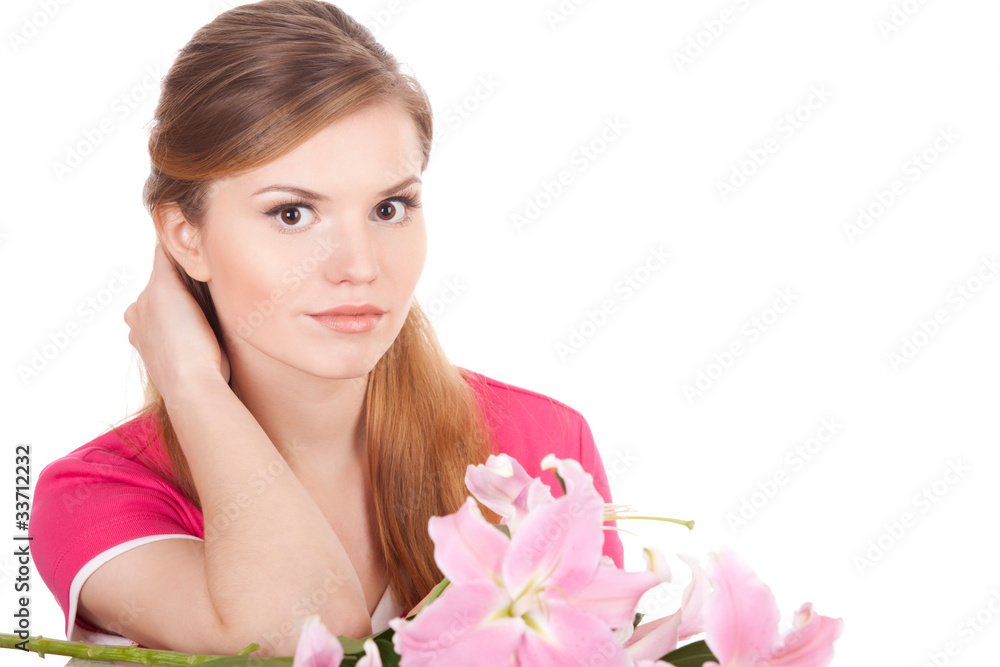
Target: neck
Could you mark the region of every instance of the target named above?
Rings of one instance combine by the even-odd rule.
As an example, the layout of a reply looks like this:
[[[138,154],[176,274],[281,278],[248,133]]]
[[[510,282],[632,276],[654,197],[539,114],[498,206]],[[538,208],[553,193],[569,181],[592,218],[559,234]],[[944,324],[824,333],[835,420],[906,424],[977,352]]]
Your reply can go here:
[[[364,405],[369,375],[354,378],[332,379],[313,376],[269,358],[248,360],[239,354],[230,355],[231,387],[258,422],[276,448],[293,470],[307,470],[322,461],[336,465],[362,462],[365,456],[366,430]]]

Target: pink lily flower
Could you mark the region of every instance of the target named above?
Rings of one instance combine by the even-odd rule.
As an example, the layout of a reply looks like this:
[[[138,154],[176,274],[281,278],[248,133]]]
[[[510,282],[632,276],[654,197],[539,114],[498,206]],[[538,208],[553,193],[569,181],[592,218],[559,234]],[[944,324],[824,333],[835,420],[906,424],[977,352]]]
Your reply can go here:
[[[630,667],[634,664],[612,632],[632,622],[639,596],[661,580],[654,572],[624,572],[602,558],[604,504],[591,479],[577,461],[552,459],[567,488],[564,496],[534,505],[509,538],[485,520],[472,497],[454,515],[430,518],[429,533],[435,544],[435,560],[451,584],[412,620],[391,619],[395,649],[407,667],[448,664],[506,665],[511,663],[526,667],[587,663],[594,655],[602,655],[604,665]]]
[[[530,477],[518,461],[505,453],[490,455],[485,464],[468,466],[465,479],[466,485],[474,497],[487,507],[502,517],[501,524],[509,526],[512,533],[518,529],[522,521],[532,507],[554,500],[548,486],[539,479]]]
[[[709,585],[699,561],[680,554],[679,556],[692,570],[692,580],[685,589],[679,610],[673,614],[639,625],[623,643],[626,652],[641,666],[645,664],[658,664],[653,661],[677,648],[678,643],[704,631],[705,627],[703,608],[705,601],[709,594]],[[647,551],[647,559],[650,563],[650,570],[656,570],[655,560],[659,553]]]
[[[343,661],[344,653],[340,642],[324,625],[317,614],[312,614],[305,619],[294,654],[293,667],[339,667]]]
[[[705,602],[706,642],[719,662],[705,664],[710,667],[826,667],[833,658],[833,643],[842,634],[843,619],[822,616],[813,612],[811,603],[804,603],[794,615],[792,629],[782,637],[778,633],[779,611],[772,592],[732,550],[726,549],[711,555],[709,574],[714,590]]]
[[[340,642],[325,626],[318,615],[314,614],[305,619],[293,659],[293,667],[340,667],[344,658],[344,652]],[[365,654],[356,663],[357,667],[382,667],[382,660],[376,644],[373,639],[367,638],[364,642],[363,647]]]

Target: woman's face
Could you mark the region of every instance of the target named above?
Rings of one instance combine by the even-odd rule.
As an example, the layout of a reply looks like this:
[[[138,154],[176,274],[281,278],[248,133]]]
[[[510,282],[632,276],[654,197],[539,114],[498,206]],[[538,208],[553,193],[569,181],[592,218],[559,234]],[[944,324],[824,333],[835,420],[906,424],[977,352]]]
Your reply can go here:
[[[239,357],[251,356],[259,363],[278,362],[322,378],[363,377],[391,345],[405,321],[426,256],[426,232],[420,203],[422,155],[415,126],[408,114],[395,104],[381,103],[336,121],[290,152],[268,164],[235,177],[221,180],[210,188],[204,223],[198,238],[201,259],[195,279],[207,281],[226,341],[237,342]],[[340,306],[368,304],[384,312],[367,331],[350,333],[330,328],[313,315]]]

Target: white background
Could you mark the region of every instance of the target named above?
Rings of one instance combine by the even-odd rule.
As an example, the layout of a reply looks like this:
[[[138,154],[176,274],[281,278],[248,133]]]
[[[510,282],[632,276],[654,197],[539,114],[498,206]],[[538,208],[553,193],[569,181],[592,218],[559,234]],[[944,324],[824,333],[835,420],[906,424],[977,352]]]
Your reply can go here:
[[[984,262],[1000,254],[996,196],[1000,5],[984,0],[930,3],[850,0],[842,2],[586,2],[555,25],[545,16],[558,2],[401,1],[393,15],[388,2],[343,2],[344,9],[368,24],[429,91],[440,132],[423,186],[430,253],[417,292],[453,362],[506,382],[545,393],[579,410],[589,422],[613,482],[613,496],[648,513],[696,519],[694,532],[668,524],[623,521],[628,569],[642,568],[641,545],[702,556],[726,544],[735,548],[773,589],[786,622],[802,601],[846,621],[834,665],[921,665],[954,642],[947,665],[993,664],[1000,643],[1000,575],[1000,540],[996,537],[1000,283]],[[14,444],[32,443],[32,473],[100,434],[140,404],[138,375],[122,314],[149,279],[154,235],[139,194],[148,170],[146,131],[158,89],[146,72],[164,72],[192,33],[227,6],[210,0],[68,1],[16,50],[10,39],[41,13],[39,1],[7,0],[0,19],[4,95],[0,275],[4,287],[2,485],[12,488]],[[32,633],[62,639],[63,615],[36,572],[32,581]],[[17,370],[71,321],[81,329],[36,377],[24,380]],[[0,549],[0,631],[11,632],[16,565],[10,548]],[[53,168],[108,117],[113,127],[77,168],[59,178]],[[76,307],[108,287],[117,269],[132,278],[95,319],[86,322]],[[862,206],[876,213],[897,178],[900,193],[865,227],[848,232]],[[809,446],[825,418],[842,425],[804,460],[794,449]],[[4,650],[3,664],[41,665],[38,657]],[[563,169],[572,180],[554,199],[542,193]],[[750,175],[724,199],[718,188],[741,169]],[[736,341],[744,346],[727,368],[712,363]],[[525,213],[531,199],[541,212],[519,230],[511,216]],[[660,617],[676,602],[669,592],[646,610]],[[628,298],[614,287],[627,276],[644,281]],[[646,266],[652,246],[671,255],[665,264]],[[791,295],[791,307],[768,312],[781,290]],[[914,519],[893,537],[888,529],[908,512]],[[609,298],[615,311],[585,325]],[[701,371],[702,395],[684,395]],[[753,317],[769,322],[752,340]],[[904,337],[919,344],[904,358]],[[136,106],[122,115],[123,94]],[[965,620],[981,613],[977,632]],[[580,161],[587,144],[595,159]],[[685,568],[673,561],[682,586]]]

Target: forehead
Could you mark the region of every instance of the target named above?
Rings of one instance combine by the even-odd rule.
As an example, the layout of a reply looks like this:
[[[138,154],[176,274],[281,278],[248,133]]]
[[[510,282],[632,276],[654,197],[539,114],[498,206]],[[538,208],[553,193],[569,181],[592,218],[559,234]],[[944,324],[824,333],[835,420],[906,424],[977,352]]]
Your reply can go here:
[[[385,102],[371,105],[331,123],[301,144],[273,161],[233,178],[233,193],[243,196],[274,184],[290,184],[336,198],[348,193],[368,194],[373,191],[380,191],[408,177],[420,175],[423,158],[416,126],[409,114],[399,104]]]

